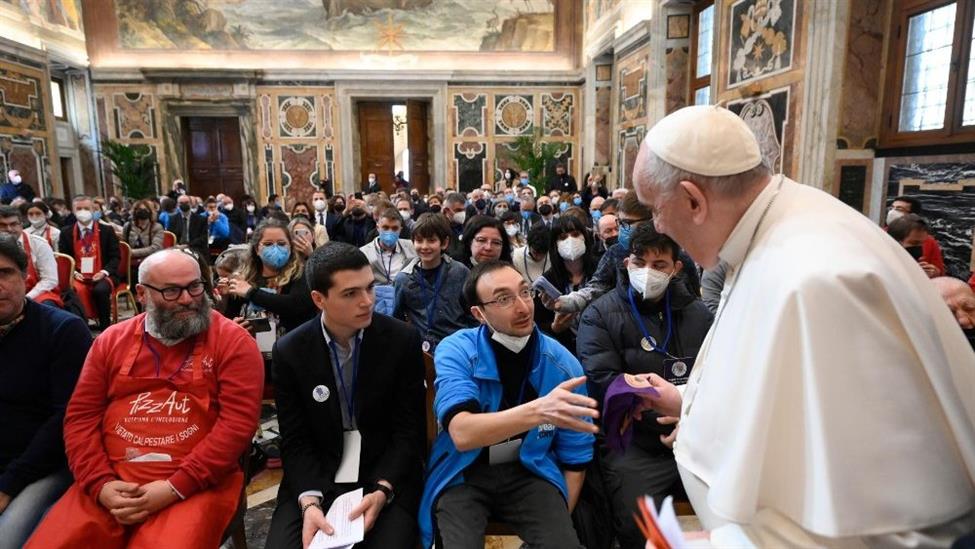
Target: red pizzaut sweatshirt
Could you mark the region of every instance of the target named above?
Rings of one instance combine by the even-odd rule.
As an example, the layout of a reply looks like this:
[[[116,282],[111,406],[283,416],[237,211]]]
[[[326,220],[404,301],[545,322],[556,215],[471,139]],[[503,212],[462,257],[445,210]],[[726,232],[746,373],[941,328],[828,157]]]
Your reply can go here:
[[[178,471],[168,479],[184,498],[216,484],[238,468],[238,460],[248,447],[256,431],[263,393],[264,363],[254,339],[245,329],[213,311],[204,354],[204,376],[209,383],[211,417],[217,417],[211,430],[183,461]],[[64,423],[65,447],[70,468],[80,488],[96,499],[105,483],[118,478],[111,466],[103,441],[103,418],[109,402],[107,397],[112,376],[118,375],[124,357],[136,341],[132,336],[132,322],[142,322],[144,313],[132,319],[112,326],[95,339],[67,408]],[[175,373],[174,381],[185,382],[193,379],[190,364],[179,371],[183,361],[192,350],[194,338],[189,338],[169,348],[150,336],[145,339],[161,357],[159,377],[168,378]],[[130,375],[145,378],[156,377],[156,361],[151,351],[143,344]]]

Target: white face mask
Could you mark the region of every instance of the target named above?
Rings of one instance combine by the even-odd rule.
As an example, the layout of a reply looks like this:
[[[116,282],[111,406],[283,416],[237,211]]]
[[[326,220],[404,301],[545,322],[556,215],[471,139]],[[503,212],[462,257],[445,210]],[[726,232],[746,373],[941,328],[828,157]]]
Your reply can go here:
[[[76,218],[80,223],[84,224],[88,224],[92,219],[93,215],[91,211],[86,209],[79,209],[74,212]]]
[[[466,220],[466,211],[462,210],[453,214],[452,219],[454,223],[458,224],[463,225]]]
[[[399,212],[401,216],[404,221],[408,221],[411,219],[412,213],[410,210],[400,210]]]
[[[586,250],[585,247],[585,240],[581,237],[569,237],[558,241],[557,248],[559,254],[564,260],[573,261],[583,256]]]
[[[376,179],[373,177],[369,177],[368,179],[369,183],[374,183]]]
[[[229,203],[224,205],[224,210],[227,211],[232,211],[234,206],[232,203]]]
[[[317,199],[313,201],[313,205],[315,209],[315,210],[320,212],[325,210],[326,206],[326,202],[321,199]]]
[[[513,237],[519,233],[520,227],[516,225],[505,225],[505,230],[509,237]]]
[[[30,216],[29,219],[30,224],[35,228],[41,228],[45,226],[47,222],[46,216]]]
[[[903,217],[906,214],[900,210],[892,209],[888,211],[886,218],[886,224],[889,225],[893,222]]]
[[[255,205],[250,204],[246,206],[246,209],[249,213],[253,213],[254,212],[256,208]]]
[[[481,311],[485,323],[492,332],[491,339],[495,341],[513,353],[520,353],[526,346],[532,334],[524,336],[516,336],[502,333],[494,329],[488,321],[482,307],[478,307]]]
[[[660,298],[667,289],[674,274],[668,274],[646,267],[639,268],[635,267],[628,267],[628,275],[631,287],[636,291],[642,294],[645,300],[655,300]]]
[[[18,185],[22,182],[22,179],[20,175],[15,175],[10,177],[10,180],[13,184]]]

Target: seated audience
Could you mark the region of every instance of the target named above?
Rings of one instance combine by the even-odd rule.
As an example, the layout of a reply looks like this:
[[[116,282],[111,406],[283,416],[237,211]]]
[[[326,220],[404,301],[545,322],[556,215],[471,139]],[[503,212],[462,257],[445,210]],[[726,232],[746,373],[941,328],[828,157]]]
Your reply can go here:
[[[929,231],[921,243],[921,254],[924,258],[926,265],[922,267],[930,278],[941,276],[945,275],[945,268],[942,250],[938,242]],[[900,196],[893,199],[885,221],[888,227],[897,219],[910,214],[923,216],[923,207],[919,198],[911,196]]]
[[[222,251],[230,244],[230,225],[226,215],[218,211],[217,206],[217,201],[212,198],[206,200],[204,216],[207,222],[208,228],[208,245]]]
[[[271,330],[257,333],[257,339],[262,352],[269,353],[276,338],[294,329],[314,316],[315,310],[303,272],[303,262],[293,250],[294,246],[287,226],[272,218],[258,226],[251,238],[249,256],[241,272],[232,274],[227,284],[229,293],[233,296],[229,302],[225,314],[231,318],[268,318]]]
[[[551,230],[550,267],[542,274],[554,287],[565,295],[586,285],[596,268],[596,262],[593,252],[593,241],[584,223],[575,217],[566,215],[558,219]],[[539,329],[557,340],[569,349],[575,349],[575,335],[579,322],[578,313],[569,313],[553,312],[545,308],[540,301],[535,306],[534,317]]]
[[[463,194],[455,192],[451,192],[444,199],[440,210],[447,219],[451,227],[451,239],[448,254],[453,258],[463,262],[464,256],[464,249],[463,234],[468,215],[466,209],[466,198]]]
[[[463,285],[469,272],[466,266],[452,259],[446,252],[450,238],[450,225],[442,215],[431,213],[422,214],[413,228],[413,243],[417,256],[406,265],[395,278],[395,301],[393,317],[406,319],[419,330],[423,340],[423,351],[432,352],[443,338],[458,330],[475,325],[462,298]]]
[[[28,223],[25,230],[29,235],[41,237],[47,242],[54,252],[58,251],[58,243],[60,235],[60,231],[51,221],[52,213],[47,204],[40,200],[36,200],[21,207],[21,211],[22,217],[27,219]]]
[[[462,235],[462,255],[459,260],[469,268],[479,263],[494,260],[511,261],[511,246],[502,222],[498,219],[482,215],[478,215],[471,218],[464,228]]]
[[[289,230],[291,234],[295,250],[303,262],[310,256],[314,249],[320,246],[317,241],[316,236],[316,226],[314,222],[302,216],[295,216],[288,225]],[[327,233],[325,237],[327,242]]]
[[[349,213],[341,218],[335,225],[333,238],[337,241],[351,244],[356,247],[362,247],[368,242],[367,236],[376,226],[375,220],[367,213],[364,202],[360,199],[351,199],[348,206]]]
[[[365,540],[355,547],[413,549],[416,545],[416,511],[422,489],[425,422],[424,369],[417,329],[390,317],[372,314],[374,275],[364,254],[346,243],[330,243],[316,250],[308,260],[306,274],[314,302],[322,313],[278,341],[273,351],[279,424],[282,435],[282,457],[284,473],[266,545],[270,549],[299,549],[307,546],[316,532],[334,533],[324,515],[336,497],[353,490],[364,488],[364,497],[348,516],[364,516]]]
[[[60,235],[59,250],[63,253],[71,256],[75,262],[73,288],[84,308],[87,318],[98,318],[98,329],[105,330],[109,326],[111,318],[111,296],[117,277],[120,258],[118,240],[112,228],[95,220],[93,202],[89,197],[81,195],[72,200],[73,215],[76,221],[70,225],[64,227]]]
[[[177,197],[178,210],[176,214],[169,217],[168,230],[176,235],[177,244],[188,246],[198,253],[205,257],[209,257],[208,242],[208,220],[193,212],[191,197],[184,194]]]
[[[59,288],[58,268],[53,252],[42,237],[30,235],[23,229],[21,210],[11,206],[0,206],[0,234],[7,234],[14,238],[27,256],[26,277],[25,283],[27,291],[26,297],[38,303],[47,303],[59,308],[63,307],[63,302]]]
[[[619,224],[617,218],[614,214],[608,214],[604,216],[597,216],[599,221],[595,221],[595,231],[598,242],[596,248],[597,257],[600,259],[607,249],[617,242],[619,231]]]
[[[148,200],[140,200],[133,205],[131,219],[123,225],[123,234],[122,241],[128,243],[131,249],[131,265],[134,273],[143,259],[153,253],[162,249],[164,229],[161,224],[155,222],[152,208]]]
[[[551,231],[543,225],[539,224],[531,228],[526,240],[526,246],[512,250],[512,262],[514,266],[530,285],[548,269],[550,265],[549,257],[551,238]]]
[[[510,211],[506,211],[503,215],[499,216],[499,219],[503,224],[505,232],[508,236],[510,245],[513,250],[527,245],[526,234],[521,233],[521,219],[518,213]]]
[[[654,373],[675,384],[685,383],[713,317],[701,301],[689,293],[684,285],[673,280],[682,267],[678,254],[678,246],[670,238],[655,231],[652,225],[645,225],[635,230],[630,243],[630,256],[624,260],[625,271],[620,274],[616,288],[593,302],[583,314],[578,333],[577,355],[585,368],[591,394],[602,406],[607,388],[621,374],[639,375]],[[632,443],[621,452],[607,448],[600,462],[621,549],[642,549],[647,543],[631,517],[637,512],[636,500],[644,495],[650,495],[658,506],[666,496],[683,494],[673,453],[671,449],[676,432],[674,425],[676,418],[662,418],[652,411],[645,411],[631,424],[634,431]]]
[[[404,222],[397,209],[388,207],[379,215],[377,228],[378,234],[373,240],[360,248],[367,258],[375,276],[376,284],[380,286],[391,286],[397,275],[405,265],[417,256],[412,242],[400,236]]]
[[[248,449],[257,425],[262,389],[261,356],[248,332],[211,310],[197,261],[182,250],[158,251],[140,264],[137,293],[147,312],[111,327],[95,340],[67,409],[64,424],[66,454],[75,482],[47,515],[27,544],[27,548],[217,547],[238,506],[244,480],[238,460]]]
[[[346,209],[346,200],[344,196],[340,195],[336,195],[329,200],[328,212],[325,218],[325,226],[330,239],[336,239],[335,228],[338,223],[342,218]]]
[[[91,343],[91,335],[85,323],[77,317],[55,308],[40,305],[26,298],[29,259],[14,236],[0,233],[0,355],[3,365],[0,369],[0,415],[3,419],[4,435],[0,440],[0,548],[21,548],[46,511],[63,493],[71,483],[71,475],[67,468],[62,431],[65,407],[73,390]]]
[[[536,329],[533,320],[533,292],[521,275],[506,262],[492,261],[476,265],[465,283],[464,296],[481,327],[457,331],[440,342],[435,357],[436,372],[434,412],[442,430],[435,441],[419,516],[422,545],[465,549],[484,548],[484,528],[490,516],[511,525],[519,537],[531,547],[580,548],[570,516],[581,490],[587,466],[592,459],[595,428],[590,419],[597,417],[596,401],[587,397],[582,367],[570,351]]]
[[[904,247],[929,278],[934,278],[943,274],[943,262],[939,255],[933,259],[925,256],[925,244],[930,236],[927,223],[918,215],[909,213],[896,218],[890,222],[887,228],[888,234]],[[933,262],[941,261],[942,267],[940,268]],[[936,253],[940,254],[940,247]]]

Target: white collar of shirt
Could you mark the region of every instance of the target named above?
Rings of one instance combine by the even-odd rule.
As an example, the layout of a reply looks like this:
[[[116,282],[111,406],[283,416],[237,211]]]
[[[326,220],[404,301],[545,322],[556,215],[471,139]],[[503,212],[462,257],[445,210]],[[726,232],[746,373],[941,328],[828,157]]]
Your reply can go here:
[[[320,316],[323,335],[325,339],[326,344],[330,346],[333,339],[325,326],[325,316],[324,312]],[[363,336],[364,330],[360,329],[353,340],[360,343]],[[349,346],[344,348],[340,341],[337,346],[339,351],[342,351],[343,349],[347,349],[351,352],[351,347],[352,341],[349,341]]]
[[[77,223],[79,228],[83,231],[90,230],[93,228],[94,224],[94,220],[90,221],[87,225],[82,223],[79,220]]]
[[[728,264],[731,268],[736,270],[743,261],[758,227],[769,205],[781,186],[781,176],[773,176],[766,186],[751,204],[727,239],[719,252],[719,259]]]

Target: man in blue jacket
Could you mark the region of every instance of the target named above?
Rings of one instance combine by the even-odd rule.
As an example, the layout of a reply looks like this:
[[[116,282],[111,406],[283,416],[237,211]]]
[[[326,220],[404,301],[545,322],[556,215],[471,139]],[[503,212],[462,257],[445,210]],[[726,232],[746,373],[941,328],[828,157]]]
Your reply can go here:
[[[538,331],[534,324],[533,291],[521,275],[508,262],[492,261],[476,265],[464,284],[464,296],[481,327],[461,330],[442,340],[436,351],[436,398],[433,407],[442,430],[434,444],[419,516],[423,547],[430,547],[436,535],[437,547],[482,549],[485,526],[490,516],[510,524],[527,546],[564,549],[580,547],[570,516],[582,486],[586,467],[593,457],[595,401],[587,396],[582,366],[569,350]]]

